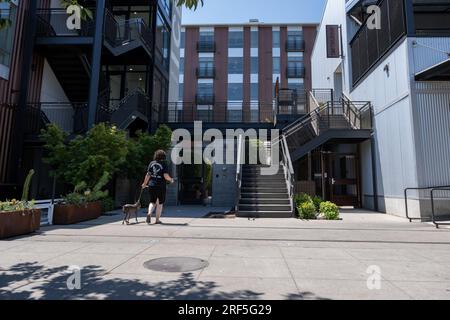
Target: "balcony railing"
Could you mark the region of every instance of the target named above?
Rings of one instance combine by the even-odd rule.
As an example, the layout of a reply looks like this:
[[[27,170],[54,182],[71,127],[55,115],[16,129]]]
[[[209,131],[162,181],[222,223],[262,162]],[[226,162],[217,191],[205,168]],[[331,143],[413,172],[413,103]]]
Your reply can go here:
[[[305,76],[305,68],[303,67],[287,67],[287,72],[286,70],[287,78],[304,78]]]
[[[146,24],[143,19],[139,18],[129,19],[131,20],[117,21],[111,12],[107,11],[105,15],[105,24],[104,29],[105,39],[109,45],[110,45],[114,48],[122,47],[136,40],[141,40],[144,45],[151,51],[152,50],[153,38],[152,33],[150,29]]]
[[[286,43],[286,51],[289,52],[300,52],[305,50],[305,41],[303,40],[287,40]]]
[[[216,45],[214,41],[204,41],[200,40],[197,44],[197,51],[199,52],[208,53],[212,53],[216,51]]]
[[[69,16],[64,9],[38,9],[37,14],[37,18],[38,22],[37,27],[37,36],[40,37],[93,37],[95,30],[95,20],[81,20],[81,29],[70,30],[67,26],[67,21]]]
[[[274,104],[270,103],[253,103],[231,102],[215,102],[214,104],[200,105],[194,102],[179,102],[175,103],[165,103],[158,107],[162,110],[167,110],[167,123],[184,123],[196,121],[200,121],[212,123],[273,123],[275,118],[274,112],[275,108]]]
[[[216,78],[215,77],[215,68],[213,67],[198,67],[197,70],[196,75],[197,73],[197,78],[202,79]]]

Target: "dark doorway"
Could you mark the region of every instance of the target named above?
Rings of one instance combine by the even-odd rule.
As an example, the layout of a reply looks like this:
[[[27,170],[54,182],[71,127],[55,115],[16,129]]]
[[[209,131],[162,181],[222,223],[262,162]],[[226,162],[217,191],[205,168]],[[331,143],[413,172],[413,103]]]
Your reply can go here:
[[[359,198],[358,169],[358,162],[356,154],[343,154],[331,153],[326,156],[328,159],[327,163],[328,167],[328,175],[326,184],[327,188],[327,195],[331,201],[340,206],[360,207]]]

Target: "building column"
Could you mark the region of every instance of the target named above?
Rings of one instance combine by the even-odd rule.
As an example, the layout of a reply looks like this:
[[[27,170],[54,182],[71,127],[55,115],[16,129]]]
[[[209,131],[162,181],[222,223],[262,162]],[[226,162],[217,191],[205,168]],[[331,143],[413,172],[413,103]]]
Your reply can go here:
[[[88,110],[88,130],[94,126],[96,121],[99,88],[101,68],[101,61],[103,42],[103,33],[105,10],[105,0],[97,0],[95,23],[95,31],[93,48],[92,59],[92,65],[90,85],[89,93]]]

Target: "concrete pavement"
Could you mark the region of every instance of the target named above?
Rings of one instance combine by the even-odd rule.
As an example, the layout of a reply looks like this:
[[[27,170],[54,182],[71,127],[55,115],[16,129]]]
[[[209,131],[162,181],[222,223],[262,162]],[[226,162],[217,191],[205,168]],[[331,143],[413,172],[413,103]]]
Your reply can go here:
[[[105,216],[97,220],[76,225],[44,227],[37,234],[0,242],[0,299],[450,299],[450,229],[437,230],[429,224],[410,223],[401,218],[362,211],[349,211],[342,213],[344,221],[304,221],[293,219],[272,219],[251,221],[246,219],[201,219],[209,208],[192,207],[183,209],[168,208],[162,225],[146,226],[143,213],[139,225],[121,226],[121,215]],[[161,257],[193,257],[207,260],[210,264],[205,269],[184,274],[156,272],[144,268],[144,262]],[[67,280],[73,273],[66,272],[70,266],[81,267],[81,290],[67,290]]]

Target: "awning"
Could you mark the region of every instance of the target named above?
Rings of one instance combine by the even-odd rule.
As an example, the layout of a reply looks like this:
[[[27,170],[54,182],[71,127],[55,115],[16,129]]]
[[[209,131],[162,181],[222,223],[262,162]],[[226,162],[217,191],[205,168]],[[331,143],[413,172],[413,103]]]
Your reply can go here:
[[[450,81],[450,58],[448,59],[435,65],[420,72],[415,75],[415,80],[418,81]]]

